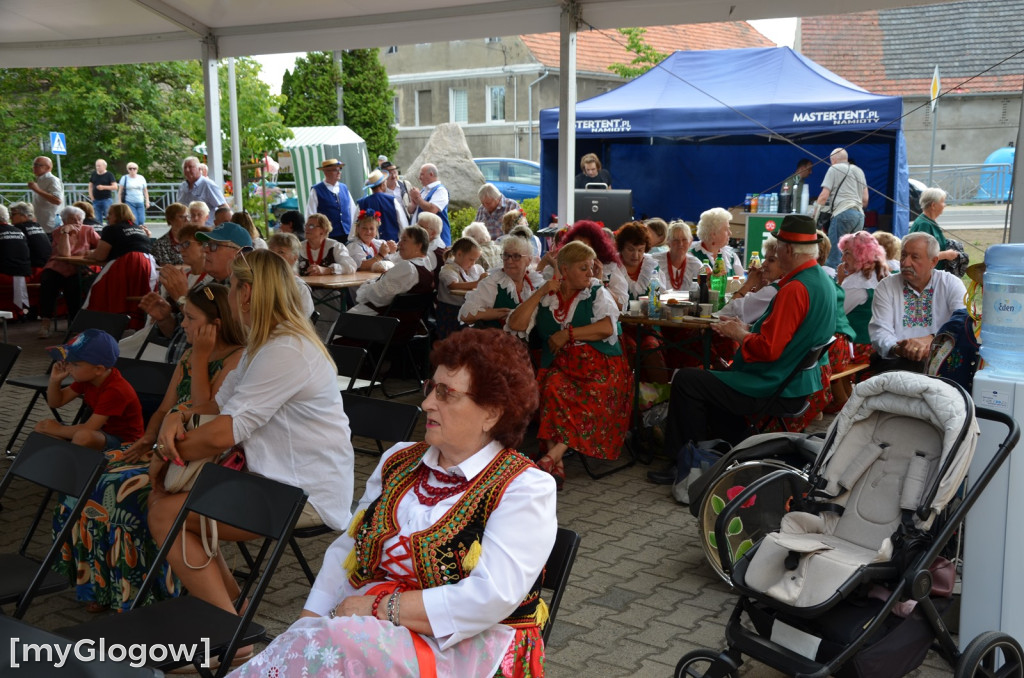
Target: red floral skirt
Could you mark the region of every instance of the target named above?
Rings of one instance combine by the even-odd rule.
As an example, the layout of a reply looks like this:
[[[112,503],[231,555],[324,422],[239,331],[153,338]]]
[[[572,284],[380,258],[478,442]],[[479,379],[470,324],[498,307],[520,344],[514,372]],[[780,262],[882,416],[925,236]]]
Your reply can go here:
[[[703,359],[703,332],[711,330],[673,328],[662,327],[662,335],[666,344],[675,344],[664,351],[667,368],[674,369],[688,367],[705,367]],[[710,366],[720,365],[721,361],[728,363],[732,361],[738,348],[737,342],[722,335],[712,334],[711,345]]]
[[[506,653],[496,674],[496,678],[540,678],[544,676],[544,647],[540,628],[536,626],[524,628],[516,628],[516,634]]]
[[[870,364],[870,358],[874,351],[870,343],[863,344],[853,343],[854,355],[851,361],[852,364]]]
[[[551,366],[540,370],[538,376],[540,387],[540,426],[537,437],[552,444],[563,442],[571,449],[591,457],[613,460],[619,458],[630,423],[633,385],[632,374],[624,356],[607,356],[586,343],[565,348],[557,354]]]

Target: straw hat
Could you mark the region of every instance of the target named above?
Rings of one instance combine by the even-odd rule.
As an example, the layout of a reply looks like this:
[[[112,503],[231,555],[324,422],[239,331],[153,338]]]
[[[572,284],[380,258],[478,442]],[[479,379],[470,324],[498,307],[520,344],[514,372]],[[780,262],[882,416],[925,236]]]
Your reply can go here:
[[[335,158],[329,158],[322,162],[319,168],[321,171],[333,167],[344,167],[345,163],[340,161]]]
[[[372,171],[364,184],[365,187],[373,188],[380,185],[388,178],[388,174],[378,169]]]

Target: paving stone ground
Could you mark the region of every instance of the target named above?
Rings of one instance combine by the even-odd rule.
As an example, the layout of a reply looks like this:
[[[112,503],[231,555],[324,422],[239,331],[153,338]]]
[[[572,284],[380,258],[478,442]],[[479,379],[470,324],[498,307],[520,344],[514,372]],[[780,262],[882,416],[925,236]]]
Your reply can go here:
[[[567,459],[567,484],[557,499],[559,524],[581,533],[582,545],[547,649],[547,675],[556,678],[587,676],[649,678],[672,676],[680,655],[698,648],[723,648],[725,625],[734,603],[734,595],[706,562],[699,544],[695,518],[669,498],[667,487],[651,485],[643,478],[648,466],[638,465],[599,481],[589,479],[578,460]],[[274,634],[282,631],[297,617],[309,587],[294,558],[288,553],[281,562],[257,616]],[[69,591],[36,599],[25,620],[49,630],[93,619]],[[15,486],[2,503],[0,549],[16,549],[41,494]],[[48,363],[42,346],[56,342],[35,339],[35,324],[10,324],[10,341],[24,348],[13,375],[41,373]],[[5,385],[0,391],[0,437],[5,443],[27,402],[26,391]],[[921,678],[948,676],[952,670],[933,652],[922,668],[910,675]],[[332,536],[305,541],[302,548],[316,570]],[[375,456],[356,454],[357,496],[376,462]],[[750,661],[741,667],[741,675],[759,678],[782,675]],[[29,426],[48,412],[39,404]],[[0,458],[0,472],[6,472],[10,458]],[[41,545],[50,533],[46,528],[36,541]],[[225,552],[233,558],[234,548],[227,545]],[[526,450],[535,447],[535,441],[527,441]],[[416,435],[422,436],[422,422]]]

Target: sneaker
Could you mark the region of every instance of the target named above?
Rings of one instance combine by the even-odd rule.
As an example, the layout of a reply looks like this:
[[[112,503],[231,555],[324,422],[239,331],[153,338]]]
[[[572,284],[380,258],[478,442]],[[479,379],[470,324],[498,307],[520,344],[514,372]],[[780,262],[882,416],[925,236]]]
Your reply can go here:
[[[53,330],[49,327],[44,327],[40,328],[36,335],[36,339],[48,339],[54,336]]]

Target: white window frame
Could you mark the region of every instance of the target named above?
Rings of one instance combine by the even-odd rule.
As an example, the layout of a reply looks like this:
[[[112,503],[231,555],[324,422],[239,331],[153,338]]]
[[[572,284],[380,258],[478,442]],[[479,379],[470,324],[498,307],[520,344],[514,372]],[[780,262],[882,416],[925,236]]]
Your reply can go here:
[[[466,89],[458,88],[449,88],[449,122],[459,124],[468,124],[469,120],[469,110],[468,93]],[[456,100],[460,95],[465,109],[465,119],[457,119],[456,106]]]
[[[486,116],[486,122],[491,123],[501,123],[505,122],[504,106],[507,89],[504,85],[497,85],[495,86],[488,86],[486,89],[486,98],[485,102]],[[503,99],[502,114],[500,118],[492,117],[493,110],[492,101],[494,90],[499,89],[503,90],[502,95]]]
[[[400,101],[398,93],[396,92],[392,99],[393,119],[392,125],[396,127],[400,125]]]

